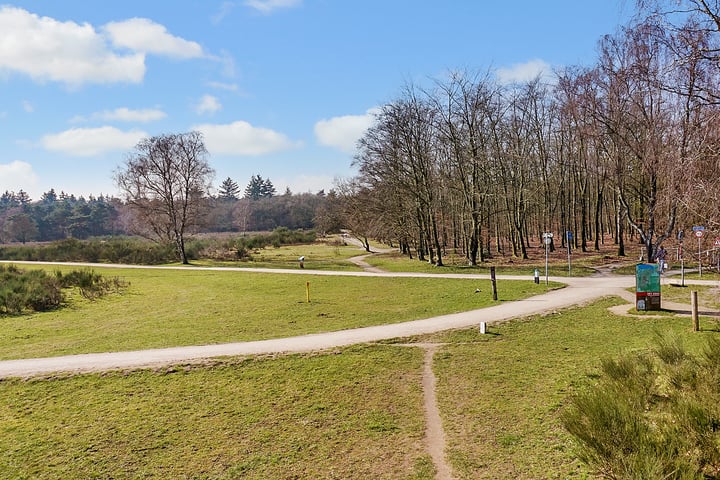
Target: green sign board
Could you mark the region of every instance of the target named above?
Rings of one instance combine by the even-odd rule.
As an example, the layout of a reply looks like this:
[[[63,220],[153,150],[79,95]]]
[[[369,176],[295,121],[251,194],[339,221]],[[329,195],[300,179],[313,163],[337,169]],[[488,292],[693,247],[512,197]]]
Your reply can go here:
[[[636,267],[636,310],[660,310],[661,306],[661,284],[660,280],[661,276],[657,265],[653,264],[638,264]]]

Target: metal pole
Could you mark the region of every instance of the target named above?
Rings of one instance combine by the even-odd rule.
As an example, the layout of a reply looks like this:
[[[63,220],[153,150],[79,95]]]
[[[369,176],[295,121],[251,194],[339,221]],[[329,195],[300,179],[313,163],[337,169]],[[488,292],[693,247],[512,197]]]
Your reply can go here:
[[[685,285],[685,277],[684,264],[684,260],[681,256],[681,286],[684,287]]]
[[[548,253],[549,239],[545,239],[545,269],[546,285],[548,285]]]
[[[698,240],[698,252],[699,272],[699,276],[701,279],[702,275],[702,268],[701,249],[701,238],[699,235]]]

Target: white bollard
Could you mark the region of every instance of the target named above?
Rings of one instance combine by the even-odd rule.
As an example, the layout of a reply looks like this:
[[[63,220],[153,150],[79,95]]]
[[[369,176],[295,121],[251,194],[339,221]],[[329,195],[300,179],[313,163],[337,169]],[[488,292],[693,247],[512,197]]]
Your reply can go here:
[[[480,333],[482,334],[486,334],[486,322],[480,322]]]

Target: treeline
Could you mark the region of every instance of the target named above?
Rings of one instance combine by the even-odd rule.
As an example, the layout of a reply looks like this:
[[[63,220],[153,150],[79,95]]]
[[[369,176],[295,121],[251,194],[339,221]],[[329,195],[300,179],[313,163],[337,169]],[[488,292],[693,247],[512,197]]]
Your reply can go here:
[[[133,234],[133,216],[123,201],[115,197],[105,196],[83,198],[62,192],[58,194],[52,189],[35,202],[22,189],[18,193],[7,191],[0,196],[0,243],[46,241],[129,235]],[[328,196],[324,192],[296,194],[287,191],[282,195],[268,195],[251,198],[226,198],[219,196],[204,199],[202,221],[196,228],[196,232],[244,232],[271,231],[282,226],[292,230],[317,228],[316,219],[328,216],[321,213],[327,208]],[[325,223],[323,227],[337,230],[339,226],[330,226]]]
[[[406,253],[442,266],[444,252],[451,248],[463,253],[471,265],[499,251],[526,258],[529,247],[540,244],[543,232],[554,232],[554,241],[564,245],[571,230],[573,247],[597,250],[605,238],[616,243],[618,254],[624,255],[627,238],[643,243],[651,260],[659,245],[698,224],[714,231],[720,220],[720,155],[720,72],[718,65],[720,28],[694,0],[682,2],[687,14],[664,15],[662,2],[640,2],[653,8],[642,19],[600,40],[597,64],[589,67],[571,67],[557,73],[553,81],[544,82],[542,77],[521,84],[499,84],[491,75],[457,72],[435,82],[430,89],[408,84],[398,98],[383,106],[374,124],[361,139],[355,164],[360,174],[339,188],[340,206],[347,227],[362,235],[397,242]]]
[[[100,236],[121,234],[126,232],[120,214],[121,202],[117,199],[106,196],[83,198],[61,192],[59,195],[52,189],[42,195],[41,200],[33,201],[23,189],[17,193],[7,191],[0,196],[0,240],[7,242],[48,241],[69,238],[87,238],[91,236]]]

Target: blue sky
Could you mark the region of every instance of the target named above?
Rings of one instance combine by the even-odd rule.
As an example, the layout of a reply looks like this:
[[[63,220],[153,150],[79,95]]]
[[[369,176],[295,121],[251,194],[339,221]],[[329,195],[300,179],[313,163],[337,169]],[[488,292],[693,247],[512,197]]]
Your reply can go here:
[[[112,176],[138,141],[146,136],[199,130],[204,134],[216,185],[229,176],[243,188],[255,173],[270,179],[280,193],[288,187],[295,193],[329,190],[337,178],[352,177],[353,144],[371,121],[373,109],[396,98],[405,83],[426,84],[450,70],[493,71],[501,81],[519,80],[569,65],[589,65],[595,61],[599,37],[612,32],[632,14],[632,0],[234,0],[145,0],[141,1],[39,0],[0,3],[0,180],[0,192],[26,190],[34,201],[51,188],[79,195],[118,194]]]

